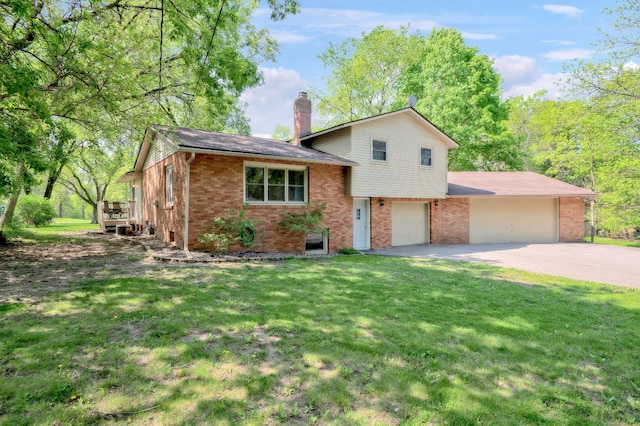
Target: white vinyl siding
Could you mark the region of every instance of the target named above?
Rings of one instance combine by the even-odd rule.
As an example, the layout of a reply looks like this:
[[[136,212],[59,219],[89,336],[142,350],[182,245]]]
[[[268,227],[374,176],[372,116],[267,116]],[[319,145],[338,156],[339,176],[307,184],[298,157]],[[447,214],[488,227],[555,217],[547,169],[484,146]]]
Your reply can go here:
[[[308,185],[307,168],[303,166],[295,166],[279,164],[269,164],[263,163],[245,162],[244,173],[244,202],[251,204],[303,204],[307,202]]]
[[[361,164],[351,169],[349,194],[356,197],[434,198],[445,198],[447,190],[447,168],[448,150],[443,137],[434,130],[430,129],[417,119],[409,114],[399,114],[352,126],[352,155],[350,159]],[[388,162],[382,168],[380,163],[371,161],[371,139],[387,141]],[[421,147],[431,149],[432,163],[430,167],[420,166]]]
[[[145,170],[149,168],[172,155],[179,150],[176,144],[167,138],[162,135],[158,135],[158,136],[152,143],[143,168]]]
[[[546,243],[558,241],[558,223],[557,198],[527,198],[510,197],[506,198],[470,198],[469,223],[470,243]]]
[[[347,128],[331,133],[332,134],[318,137],[313,141],[313,149],[328,153],[347,159],[351,159],[352,154],[351,149],[351,129]]]

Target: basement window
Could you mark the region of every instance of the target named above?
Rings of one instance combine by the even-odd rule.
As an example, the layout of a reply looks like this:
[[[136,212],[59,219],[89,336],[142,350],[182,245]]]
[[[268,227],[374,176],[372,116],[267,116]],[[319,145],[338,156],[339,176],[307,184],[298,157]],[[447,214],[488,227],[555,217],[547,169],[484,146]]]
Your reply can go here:
[[[309,233],[305,234],[305,254],[323,254],[327,253],[327,245],[328,241],[326,232],[317,232],[313,233]]]

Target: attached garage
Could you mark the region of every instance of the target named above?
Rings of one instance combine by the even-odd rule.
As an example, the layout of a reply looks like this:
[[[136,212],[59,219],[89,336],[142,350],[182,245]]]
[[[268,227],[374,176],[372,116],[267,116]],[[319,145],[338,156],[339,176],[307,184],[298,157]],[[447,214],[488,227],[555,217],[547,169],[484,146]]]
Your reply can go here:
[[[593,199],[597,194],[589,190],[531,172],[449,172],[447,200],[442,203],[437,216],[433,218],[438,235],[434,230],[433,241],[448,243],[532,243],[575,242],[584,241],[584,208],[587,201]]]
[[[422,244],[429,242],[429,221],[428,204],[422,203],[400,202],[393,202],[392,207],[392,245],[396,246]]]
[[[558,241],[558,203],[557,198],[527,198],[521,197],[495,198],[469,198],[469,243],[546,243]]]

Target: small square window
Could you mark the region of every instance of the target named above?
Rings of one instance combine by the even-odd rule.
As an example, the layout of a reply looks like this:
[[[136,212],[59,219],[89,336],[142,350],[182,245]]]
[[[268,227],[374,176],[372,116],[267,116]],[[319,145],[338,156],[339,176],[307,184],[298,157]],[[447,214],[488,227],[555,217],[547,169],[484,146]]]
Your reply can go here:
[[[376,161],[380,161],[387,162],[387,142],[379,140],[372,140],[372,160]]]
[[[421,148],[421,160],[420,158],[421,163],[419,163],[423,166],[431,166],[432,164],[432,150],[428,148]]]

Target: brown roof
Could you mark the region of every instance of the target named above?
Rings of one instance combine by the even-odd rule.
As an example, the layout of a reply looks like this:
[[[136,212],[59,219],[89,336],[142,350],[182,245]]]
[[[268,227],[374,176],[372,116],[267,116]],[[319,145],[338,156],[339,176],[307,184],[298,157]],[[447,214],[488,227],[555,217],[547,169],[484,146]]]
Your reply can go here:
[[[596,196],[597,194],[589,190],[532,172],[448,172],[448,194],[452,197],[485,196],[537,197],[551,196],[555,197],[564,196]]]
[[[357,166],[357,163],[337,156],[321,152],[314,149],[294,145],[286,142],[265,138],[230,134],[186,128],[178,128],[172,129],[165,126],[154,126],[153,129],[166,136],[171,137],[181,150],[188,151],[208,151],[223,155],[243,155],[262,158],[279,158],[309,162]]]

